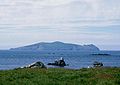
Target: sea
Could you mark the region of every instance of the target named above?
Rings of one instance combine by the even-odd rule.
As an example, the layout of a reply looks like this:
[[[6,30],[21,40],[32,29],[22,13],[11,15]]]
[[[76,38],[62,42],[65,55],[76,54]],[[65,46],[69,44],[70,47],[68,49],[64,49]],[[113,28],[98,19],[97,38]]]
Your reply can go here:
[[[76,69],[85,68],[93,66],[93,64],[95,61],[102,62],[104,66],[109,67],[120,67],[120,51],[106,51],[92,52],[88,52],[72,51],[53,51],[55,52],[51,51],[20,51],[4,50],[0,50],[0,70],[8,70],[17,68],[22,67],[23,67],[30,64],[34,62],[40,61],[44,63],[48,68],[60,68],[56,66],[49,66],[46,64],[54,62],[57,58],[58,60],[62,57],[63,57],[67,65],[68,64],[70,65],[63,67],[65,68],[72,69]],[[92,55],[94,54],[110,54],[108,55]]]

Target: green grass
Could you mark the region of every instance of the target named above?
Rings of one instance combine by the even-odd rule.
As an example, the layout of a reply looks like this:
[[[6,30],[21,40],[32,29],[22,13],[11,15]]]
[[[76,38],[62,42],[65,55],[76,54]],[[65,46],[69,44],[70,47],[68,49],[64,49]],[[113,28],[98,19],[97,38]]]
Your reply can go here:
[[[85,68],[78,70],[74,70],[59,68],[55,68],[43,69],[35,68],[33,69],[20,69],[12,70],[0,71],[0,85],[120,85],[120,68],[88,68],[90,69]]]

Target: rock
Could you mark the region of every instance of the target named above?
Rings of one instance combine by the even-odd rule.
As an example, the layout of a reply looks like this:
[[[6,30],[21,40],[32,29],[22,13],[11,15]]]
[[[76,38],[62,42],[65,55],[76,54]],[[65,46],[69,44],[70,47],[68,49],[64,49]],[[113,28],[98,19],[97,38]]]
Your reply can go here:
[[[53,65],[63,67],[69,65],[67,64],[66,64],[63,58],[62,59],[54,61],[54,63],[48,63],[48,65]]]
[[[46,68],[46,67],[42,62],[38,61],[39,62],[35,62],[27,66],[23,67],[20,68]]]
[[[103,65],[103,63],[95,61],[93,64],[94,67],[102,67]]]

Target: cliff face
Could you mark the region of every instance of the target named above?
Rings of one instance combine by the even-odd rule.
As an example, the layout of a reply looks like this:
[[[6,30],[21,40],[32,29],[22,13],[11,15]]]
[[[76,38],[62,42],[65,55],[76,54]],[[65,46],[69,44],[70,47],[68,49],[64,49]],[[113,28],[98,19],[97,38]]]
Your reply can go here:
[[[44,51],[48,50],[52,50],[55,51],[53,50],[60,51],[69,50],[67,51],[71,50],[76,51],[99,51],[99,48],[92,44],[88,45],[82,45],[84,46],[80,45],[67,43],[60,42],[56,41],[58,42],[48,43],[39,43],[26,46],[16,48],[12,48],[9,50],[26,50],[24,51],[31,50],[35,50],[42,51],[46,50]]]

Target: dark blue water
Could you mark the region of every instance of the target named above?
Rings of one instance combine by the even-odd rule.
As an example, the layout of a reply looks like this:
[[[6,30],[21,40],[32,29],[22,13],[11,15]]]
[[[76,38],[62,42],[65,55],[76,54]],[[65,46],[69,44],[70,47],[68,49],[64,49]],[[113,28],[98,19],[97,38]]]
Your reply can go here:
[[[92,66],[92,64],[94,61],[98,61],[103,63],[104,65],[105,66],[120,67],[120,51],[106,51],[96,52],[99,53],[106,53],[111,55],[102,56],[104,55],[99,56],[101,55],[90,55],[94,53],[86,52],[82,52],[68,51],[64,52],[64,51],[59,52],[55,51],[57,52],[45,51],[40,52],[36,51],[38,52],[32,51],[0,51],[0,70],[13,69],[18,67],[22,67],[37,61],[41,61],[42,62],[46,65],[50,62],[54,62],[55,59],[60,59],[58,58],[63,57],[65,60],[68,65],[69,63],[69,66],[64,67],[67,68],[78,69],[84,67]],[[50,67],[49,65],[48,67]]]

